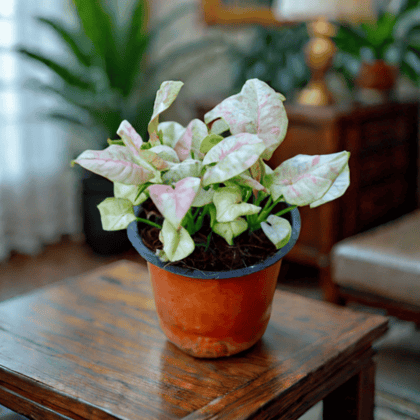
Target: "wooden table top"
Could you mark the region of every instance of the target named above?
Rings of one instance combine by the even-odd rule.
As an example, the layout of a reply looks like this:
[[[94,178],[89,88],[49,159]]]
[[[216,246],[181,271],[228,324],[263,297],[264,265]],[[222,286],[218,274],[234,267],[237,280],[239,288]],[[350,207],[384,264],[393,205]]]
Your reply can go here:
[[[21,297],[11,299],[0,304],[0,403],[15,411],[45,419],[69,418],[76,419],[184,419],[188,420],[270,418],[276,413],[285,413],[278,418],[296,418],[328,394],[332,389],[353,376],[361,364],[372,356],[371,343],[387,330],[387,318],[355,312],[281,291],[276,291],[271,319],[263,339],[246,352],[223,359],[196,359],[182,352],[166,340],[159,328],[146,267],[132,262],[121,261],[75,278],[68,279]]]

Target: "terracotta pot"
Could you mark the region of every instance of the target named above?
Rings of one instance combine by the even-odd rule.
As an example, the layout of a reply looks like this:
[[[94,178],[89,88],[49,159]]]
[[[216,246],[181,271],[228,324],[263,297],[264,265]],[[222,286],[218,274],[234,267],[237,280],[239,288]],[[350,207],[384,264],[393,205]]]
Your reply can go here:
[[[398,67],[390,65],[382,60],[376,60],[371,63],[363,62],[356,80],[355,81],[357,86],[366,89],[373,89],[381,91],[388,91],[392,89],[396,82],[398,74]]]
[[[242,269],[227,271],[206,271],[194,270],[173,266],[167,266],[150,250],[144,245],[139,235],[136,222],[132,222],[127,229],[128,236],[134,247],[147,262],[154,294],[156,308],[161,328],[169,340],[179,348],[195,357],[206,358],[214,358],[232,355],[247,349],[257,342],[263,335],[267,327],[271,313],[271,306],[276,286],[282,259],[296,243],[300,230],[300,213],[296,209],[291,212],[292,226],[292,236],[288,244],[271,257],[256,265]]]

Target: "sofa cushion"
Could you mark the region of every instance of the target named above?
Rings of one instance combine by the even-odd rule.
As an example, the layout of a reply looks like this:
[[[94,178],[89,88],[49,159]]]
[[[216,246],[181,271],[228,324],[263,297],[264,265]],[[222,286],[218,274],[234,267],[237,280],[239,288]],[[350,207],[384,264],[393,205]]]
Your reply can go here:
[[[368,292],[395,300],[420,306],[420,209],[387,224],[344,240],[338,243],[333,247],[331,257],[333,281],[340,285],[354,289]]]

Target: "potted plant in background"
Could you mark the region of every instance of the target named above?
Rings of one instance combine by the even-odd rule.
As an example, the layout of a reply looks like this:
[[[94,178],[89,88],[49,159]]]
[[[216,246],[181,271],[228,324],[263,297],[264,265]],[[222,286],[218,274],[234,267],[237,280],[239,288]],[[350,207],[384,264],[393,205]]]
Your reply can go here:
[[[103,151],[86,150],[74,162],[111,180],[114,184],[114,198],[108,198],[99,205],[103,225],[106,230],[128,229],[128,236],[137,250],[148,262],[160,324],[168,339],[183,350],[197,357],[220,357],[237,353],[250,347],[262,336],[267,326],[282,258],[296,242],[300,227],[299,215],[296,207],[308,205],[315,207],[341,196],[349,185],[349,152],[318,156],[299,155],[286,161],[273,170],[265,163],[284,139],[288,124],[283,102],[285,98],[259,79],[251,79],[246,82],[241,92],[226,99],[205,115],[205,120],[193,119],[186,128],[175,122],[159,122],[159,117],[173,102],[184,83],[171,81],[164,82],[157,93],[151,119],[148,125],[149,140],[145,142],[127,120],[122,122],[117,132],[121,138],[114,141]]]
[[[123,25],[119,23],[113,6],[117,7],[116,2],[73,0],[77,27],[73,28],[59,20],[42,17],[36,18],[40,23],[51,29],[53,34],[60,39],[66,56],[55,57],[32,48],[21,47],[17,50],[21,55],[48,68],[54,76],[48,83],[36,78],[27,83],[33,89],[59,97],[62,101],[62,108],[49,112],[44,116],[70,124],[72,130],[78,129],[72,137],[72,153],[76,155],[86,148],[102,148],[106,146],[106,139],[112,137],[123,119],[128,119],[141,135],[145,137],[148,122],[153,112],[154,95],[160,84],[159,69],[168,67],[183,59],[207,48],[222,45],[221,39],[209,38],[175,48],[156,62],[150,62],[150,51],[162,31],[191,11],[191,5],[184,5],[171,11],[170,16],[163,17],[150,29],[147,19],[147,0],[135,0],[127,10]],[[82,173],[82,206],[83,228],[86,241],[95,252],[101,254],[113,254],[121,252],[131,246],[124,231],[108,232],[103,230],[97,205],[106,198],[114,195],[112,182],[89,171]]]
[[[399,74],[403,74],[416,83],[419,81],[420,67],[420,61],[413,59],[412,48],[420,45],[420,18],[418,14],[420,10],[420,0],[407,0],[402,2],[398,9],[394,12],[389,11],[385,6],[379,12],[376,20],[355,25],[347,22],[337,23],[338,30],[334,40],[338,49],[335,65],[335,69],[344,75],[350,87],[355,84],[360,90],[363,98],[379,101],[386,100],[392,92]]]

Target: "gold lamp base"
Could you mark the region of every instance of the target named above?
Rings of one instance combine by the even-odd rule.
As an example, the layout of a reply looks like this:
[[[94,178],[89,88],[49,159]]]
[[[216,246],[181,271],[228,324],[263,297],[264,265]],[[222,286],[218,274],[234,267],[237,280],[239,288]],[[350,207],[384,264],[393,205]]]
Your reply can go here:
[[[325,79],[325,75],[331,66],[336,50],[335,43],[330,39],[335,33],[335,27],[324,18],[320,18],[315,21],[308,24],[308,32],[312,36],[305,50],[307,64],[311,71],[311,79],[307,86],[301,91],[297,98],[299,104],[322,106],[333,104],[333,97],[326,84]]]

